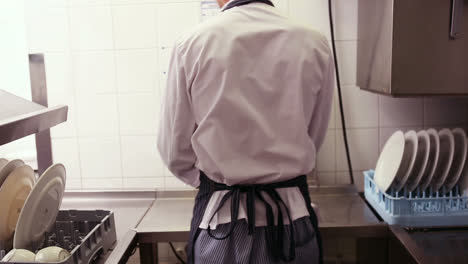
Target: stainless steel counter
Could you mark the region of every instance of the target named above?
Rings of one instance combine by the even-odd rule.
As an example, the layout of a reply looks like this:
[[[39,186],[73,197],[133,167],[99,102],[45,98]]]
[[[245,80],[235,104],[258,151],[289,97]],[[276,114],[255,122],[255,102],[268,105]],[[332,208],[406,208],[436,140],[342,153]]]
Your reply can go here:
[[[361,249],[364,255],[372,255],[369,249],[375,241],[390,240],[388,255],[380,257],[384,259],[388,258],[388,263],[468,263],[468,255],[464,253],[468,245],[468,229],[417,231],[410,232],[397,226],[388,226],[377,218],[354,189],[349,187],[335,187],[329,188],[311,189],[311,196],[313,203],[317,206],[321,232],[324,239],[344,238],[363,239],[368,241]],[[117,230],[117,242],[112,253],[105,256],[107,263],[125,263],[125,257],[139,244],[142,263],[157,263],[157,242],[183,242],[187,241],[194,202],[195,191],[155,191],[153,192],[116,192],[104,193],[100,192],[92,193],[87,192],[67,193],[62,204],[62,209],[71,209],[86,210],[105,209],[114,211]],[[391,240],[397,243],[403,259],[398,259]],[[368,262],[361,263],[372,263],[373,255]],[[376,255],[383,255],[381,250]]]
[[[119,240],[126,234],[128,230],[135,228],[155,200],[155,192],[74,192],[70,192],[65,194],[61,207],[64,210],[72,209],[81,210],[93,210],[97,209],[110,210],[114,212],[115,220],[116,224],[117,238]]]
[[[468,228],[437,229],[417,230],[409,230],[396,226],[391,226],[390,229],[394,238],[405,250],[404,254],[394,254],[401,258],[391,262],[394,263],[409,263],[432,264],[444,263],[457,264],[464,264],[468,263],[468,255],[467,251],[468,247]],[[399,256],[407,257],[404,259]],[[410,256],[403,256],[407,254]]]
[[[318,208],[320,230],[323,236],[328,238],[333,237],[351,237],[355,238],[378,237],[386,237],[388,234],[388,226],[384,223],[380,222],[357,192],[351,188],[347,187],[337,188],[331,188],[311,189],[311,197],[313,202]],[[157,196],[156,200],[136,228],[140,245],[140,250],[142,254],[142,263],[147,263],[156,262],[157,257],[157,251],[155,245],[160,242],[185,242],[188,238],[194,202],[194,193],[182,197],[168,193],[164,193],[164,196]]]
[[[358,232],[358,236],[374,236],[376,231],[382,234],[387,232],[386,224],[381,223],[357,193],[335,192],[337,193],[311,193],[313,203],[318,207],[318,212],[320,228],[329,235],[343,235],[343,229],[351,234],[351,231]],[[185,198],[157,198],[148,212],[143,218],[137,229],[140,238],[144,241],[186,241],[186,237],[190,228],[190,223],[194,201],[194,197],[187,197]]]
[[[115,216],[117,235],[117,242],[112,252],[105,256],[105,263],[125,263],[125,260],[139,242],[140,254],[142,263],[157,263],[157,242],[186,242],[188,237],[190,224],[196,191],[155,191],[153,192],[83,192],[67,193],[62,204],[62,209],[92,210],[99,209],[113,210]],[[311,188],[311,196],[313,203],[317,206],[321,233],[325,238],[380,238],[388,236],[388,226],[378,220],[364,201],[352,187],[340,187],[326,188]]]
[[[174,233],[187,233],[190,229],[190,223],[192,216],[192,212],[194,204],[194,198],[160,198],[155,201],[136,229],[140,236],[145,233],[152,234],[159,234],[166,233],[170,235]],[[164,240],[167,241],[186,241],[185,239],[179,240]]]

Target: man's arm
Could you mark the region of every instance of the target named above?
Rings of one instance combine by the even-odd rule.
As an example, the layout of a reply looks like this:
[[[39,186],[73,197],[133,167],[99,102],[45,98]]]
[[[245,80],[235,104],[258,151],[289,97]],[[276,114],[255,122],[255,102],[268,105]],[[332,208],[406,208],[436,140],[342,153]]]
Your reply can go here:
[[[158,149],[161,155],[163,161],[170,171],[178,178],[184,182],[194,187],[198,187],[199,183],[199,170],[195,167],[196,157],[191,145],[191,137],[196,128],[196,124],[192,109],[188,92],[189,91],[183,59],[176,46],[173,50],[169,68],[167,85],[163,97],[163,101],[162,114],[159,127],[158,144]]]
[[[324,78],[321,89],[318,93],[316,103],[310,124],[309,125],[309,135],[314,142],[316,147],[317,151],[321,148],[326,134],[331,113],[333,100],[333,95],[336,81],[335,80],[335,75],[334,66],[333,55],[331,55],[327,67],[324,72],[325,73]]]

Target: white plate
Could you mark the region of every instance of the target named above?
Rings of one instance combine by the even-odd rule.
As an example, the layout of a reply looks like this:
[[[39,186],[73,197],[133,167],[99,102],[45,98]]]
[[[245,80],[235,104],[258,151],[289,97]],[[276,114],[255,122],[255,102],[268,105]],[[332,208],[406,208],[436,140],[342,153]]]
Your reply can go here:
[[[0,159],[0,171],[3,167],[3,166],[7,164],[8,162],[8,160],[1,158]]]
[[[3,166],[0,170],[0,185],[1,187],[3,183],[11,172],[12,172],[18,167],[24,165],[24,162],[21,160],[16,159],[16,160],[9,161],[8,163]]]
[[[417,133],[418,141],[418,145],[416,158],[414,166],[410,176],[406,184],[407,189],[411,192],[415,190],[424,174],[427,167],[429,157],[430,147],[430,140],[429,135],[427,131],[420,131]]]
[[[44,233],[48,231],[54,224],[61,205],[65,187],[66,176],[65,167],[61,164],[56,164],[48,168],[39,179],[28,197],[20,214],[14,237],[13,248],[23,248],[35,251],[39,245],[38,241],[43,240]]]
[[[377,163],[375,172],[374,177],[375,182],[378,187],[382,192],[386,192],[390,187],[394,181],[402,161],[405,147],[405,139],[403,131],[397,131],[388,139],[380,155]]]
[[[439,132],[440,144],[440,150],[439,159],[436,171],[434,176],[431,182],[432,191],[436,192],[442,187],[447,177],[450,170],[454,155],[454,137],[452,132],[448,129],[444,129]]]
[[[468,164],[466,161],[465,164],[464,169],[463,171],[458,184],[459,184],[460,192],[462,195],[463,196],[468,196]]]
[[[0,189],[0,241],[6,241],[12,238],[20,212],[26,200],[34,185],[34,172],[31,167],[27,165],[24,165],[17,168],[12,172],[10,174],[4,182]]]
[[[434,175],[436,170],[439,157],[440,149],[440,141],[438,132],[434,129],[430,129],[427,131],[430,139],[430,149],[429,158],[425,173],[424,174],[420,182],[419,186],[422,191],[426,190],[426,189],[429,185]]]
[[[416,131],[408,131],[405,135],[405,148],[401,165],[397,173],[397,175],[393,185],[394,191],[400,191],[404,186],[412,172],[415,162],[417,153],[418,145],[418,139]]]
[[[462,173],[467,156],[468,144],[465,131],[460,128],[452,130],[454,136],[455,144],[455,148],[453,160],[450,171],[446,180],[444,184],[446,192],[448,192],[456,185],[459,180]]]

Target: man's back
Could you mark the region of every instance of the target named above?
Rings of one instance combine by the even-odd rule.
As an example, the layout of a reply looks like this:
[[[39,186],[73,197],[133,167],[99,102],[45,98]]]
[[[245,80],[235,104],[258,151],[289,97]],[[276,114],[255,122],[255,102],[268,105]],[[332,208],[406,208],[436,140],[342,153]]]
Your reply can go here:
[[[227,10],[217,17],[198,27],[194,31],[180,39],[176,45],[174,53],[180,58],[179,71],[185,75],[184,82],[196,127],[191,139],[193,150],[197,158],[196,167],[204,172],[215,181],[230,185],[254,183],[265,183],[291,179],[298,175],[307,174],[315,167],[316,149],[321,145],[328,123],[331,98],[319,98],[331,96],[332,92],[327,84],[332,67],[330,50],[326,38],[314,31],[281,15],[274,7],[258,3]]]

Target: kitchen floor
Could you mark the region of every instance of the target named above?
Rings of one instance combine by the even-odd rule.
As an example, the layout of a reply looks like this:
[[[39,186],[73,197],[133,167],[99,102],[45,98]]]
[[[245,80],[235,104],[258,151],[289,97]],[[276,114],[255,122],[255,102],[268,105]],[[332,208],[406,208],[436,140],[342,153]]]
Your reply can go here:
[[[134,255],[128,260],[127,264],[140,264],[139,250],[137,249]]]
[[[135,252],[135,254],[128,260],[127,264],[140,264],[140,256],[138,248]],[[181,263],[177,261],[161,260],[160,259],[159,264],[181,264]]]

